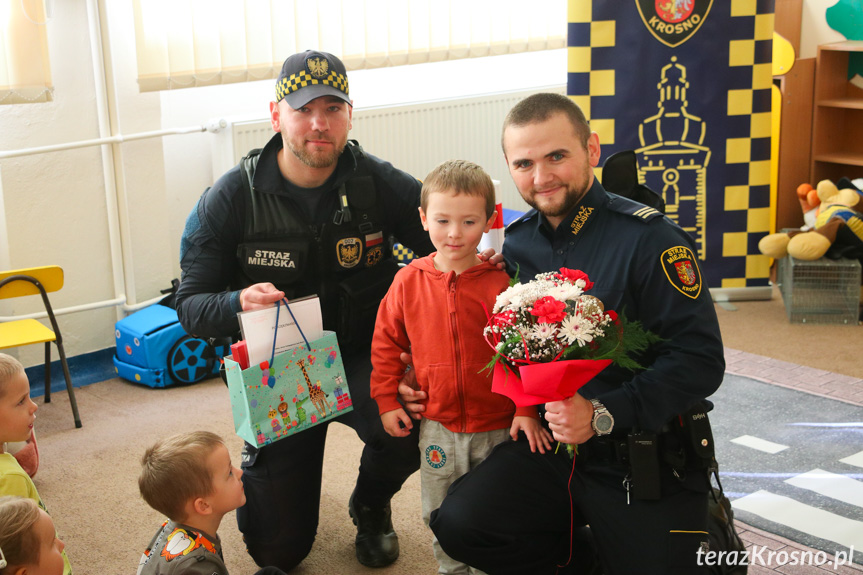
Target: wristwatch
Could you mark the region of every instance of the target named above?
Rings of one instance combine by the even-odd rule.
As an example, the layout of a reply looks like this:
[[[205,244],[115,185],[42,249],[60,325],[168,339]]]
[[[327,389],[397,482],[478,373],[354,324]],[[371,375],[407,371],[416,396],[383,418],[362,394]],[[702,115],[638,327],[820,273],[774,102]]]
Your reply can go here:
[[[603,404],[596,399],[591,399],[594,411],[591,426],[597,436],[602,436],[610,434],[614,425],[614,418]]]

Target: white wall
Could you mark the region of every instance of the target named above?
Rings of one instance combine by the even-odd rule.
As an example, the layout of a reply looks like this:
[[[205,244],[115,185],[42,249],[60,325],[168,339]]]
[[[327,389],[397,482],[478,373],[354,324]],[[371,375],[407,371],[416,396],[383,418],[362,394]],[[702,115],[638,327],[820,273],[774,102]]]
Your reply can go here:
[[[125,272],[118,275],[129,283],[116,289],[109,238],[110,223],[101,148],[95,147],[0,160],[0,265],[12,268],[59,264],[66,270],[66,287],[51,298],[56,309],[127,296],[130,304],[150,300],[179,275],[178,246],[184,219],[205,187],[212,183],[211,149],[213,134],[201,133],[114,144],[118,204],[128,208]],[[140,94],[137,88],[132,8],[130,0],[102,0],[102,25],[114,134],[128,135],[147,131],[204,124],[213,117],[266,117],[274,83],[268,81]],[[52,103],[0,106],[0,150],[11,150],[98,138],[100,133],[88,21],[88,1],[54,2],[52,18],[47,26],[55,99]],[[350,73],[352,94],[357,108],[519,89],[549,85],[565,82],[565,49],[549,57],[529,55],[416,66],[409,69],[376,70]],[[113,323],[125,313],[118,307],[62,315],[59,320],[70,356],[114,346]],[[825,27],[824,12],[835,0],[805,0],[800,57],[813,57],[816,44],[843,39]],[[0,300],[0,315],[31,313],[41,308],[36,301]],[[22,349],[18,355],[27,367],[43,361],[40,345]],[[433,91],[443,85],[454,92]],[[529,74],[511,72],[520,69],[532,70]]]
[[[821,44],[837,42],[845,40],[843,35],[830,28],[827,24],[825,14],[827,9],[836,4],[836,0],[803,0],[800,48],[798,59],[816,58],[817,53],[817,46]]]
[[[9,266],[14,268],[58,264],[66,270],[67,287],[51,299],[56,308],[114,297],[111,279],[105,200],[100,153],[97,147],[2,160],[0,164],[6,233],[0,240],[0,252],[5,252]],[[55,3],[52,20],[47,25],[53,80],[57,89],[55,101],[48,103],[0,106],[0,149],[10,150],[99,137],[95,105],[86,6],[84,2]],[[114,311],[107,310],[64,317],[61,322],[69,351],[81,352],[107,347],[103,333],[91,326],[110,324]],[[36,303],[0,299],[0,314],[27,313],[41,309]],[[40,361],[32,359],[44,353],[40,346],[32,346],[20,355],[26,366]]]

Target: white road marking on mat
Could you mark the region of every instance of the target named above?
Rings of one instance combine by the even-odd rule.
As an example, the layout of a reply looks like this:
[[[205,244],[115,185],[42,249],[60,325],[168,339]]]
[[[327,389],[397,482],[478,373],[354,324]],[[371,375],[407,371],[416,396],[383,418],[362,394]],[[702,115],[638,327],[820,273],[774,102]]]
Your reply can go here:
[[[769,520],[822,539],[832,541],[847,548],[853,546],[858,549],[863,548],[863,522],[852,520],[842,516],[807,505],[790,498],[761,490],[732,501],[732,507],[736,510],[748,511]]]
[[[731,442],[747,447],[772,454],[775,454],[788,448],[788,446],[776,443],[756,437],[748,435],[745,435],[731,440]]]
[[[863,483],[846,476],[829,472],[819,469],[815,469],[808,472],[785,480],[785,482],[794,486],[812,491],[843,502],[863,508]]]
[[[862,451],[855,454],[845,458],[838,460],[841,462],[854,466],[863,468],[863,451]]]

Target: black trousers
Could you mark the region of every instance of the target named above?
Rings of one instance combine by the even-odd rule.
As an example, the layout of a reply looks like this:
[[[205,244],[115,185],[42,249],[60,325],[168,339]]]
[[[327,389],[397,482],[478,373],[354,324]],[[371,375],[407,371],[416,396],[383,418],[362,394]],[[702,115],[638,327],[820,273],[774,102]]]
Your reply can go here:
[[[662,499],[656,500],[628,500],[622,483],[629,469],[615,464],[576,465],[565,455],[531,453],[527,441],[500,444],[484,462],[453,484],[440,508],[432,513],[430,525],[445,552],[453,558],[490,574],[529,574],[583,573],[583,566],[591,562],[583,554],[591,552],[589,546],[578,544],[579,527],[589,524],[605,575],[689,575],[703,573],[697,565],[697,552],[702,541],[706,541],[707,492],[688,490],[671,475],[671,469],[664,470]]]
[[[408,438],[393,438],[383,430],[376,402],[370,398],[369,381],[371,365],[369,356],[347,356],[343,358],[354,411],[339,416],[335,420],[312,427],[257,450],[247,444],[242,456],[243,480],[247,500],[245,505],[237,510],[237,521],[250,554],[259,566],[274,565],[287,572],[301,562],[311,550],[318,526],[324,450],[329,423],[341,423],[353,428],[364,443],[356,486],[355,500],[371,507],[383,507],[419,466],[418,439],[418,424]],[[345,521],[350,521],[346,510],[344,516]]]

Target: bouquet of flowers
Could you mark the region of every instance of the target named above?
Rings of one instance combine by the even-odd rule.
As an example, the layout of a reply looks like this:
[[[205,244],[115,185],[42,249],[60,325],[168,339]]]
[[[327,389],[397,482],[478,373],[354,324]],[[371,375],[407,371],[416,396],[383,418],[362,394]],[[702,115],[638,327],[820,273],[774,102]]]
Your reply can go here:
[[[643,328],[639,322],[630,322],[613,311],[605,311],[603,304],[598,298],[584,293],[594,285],[583,271],[562,268],[557,272],[537,274],[534,280],[524,284],[516,283],[499,295],[484,331],[485,339],[496,352],[488,367],[494,370],[492,390],[510,397],[518,406],[533,405],[572,397],[577,390],[611,363],[634,370],[642,367],[631,357],[661,339]]]

